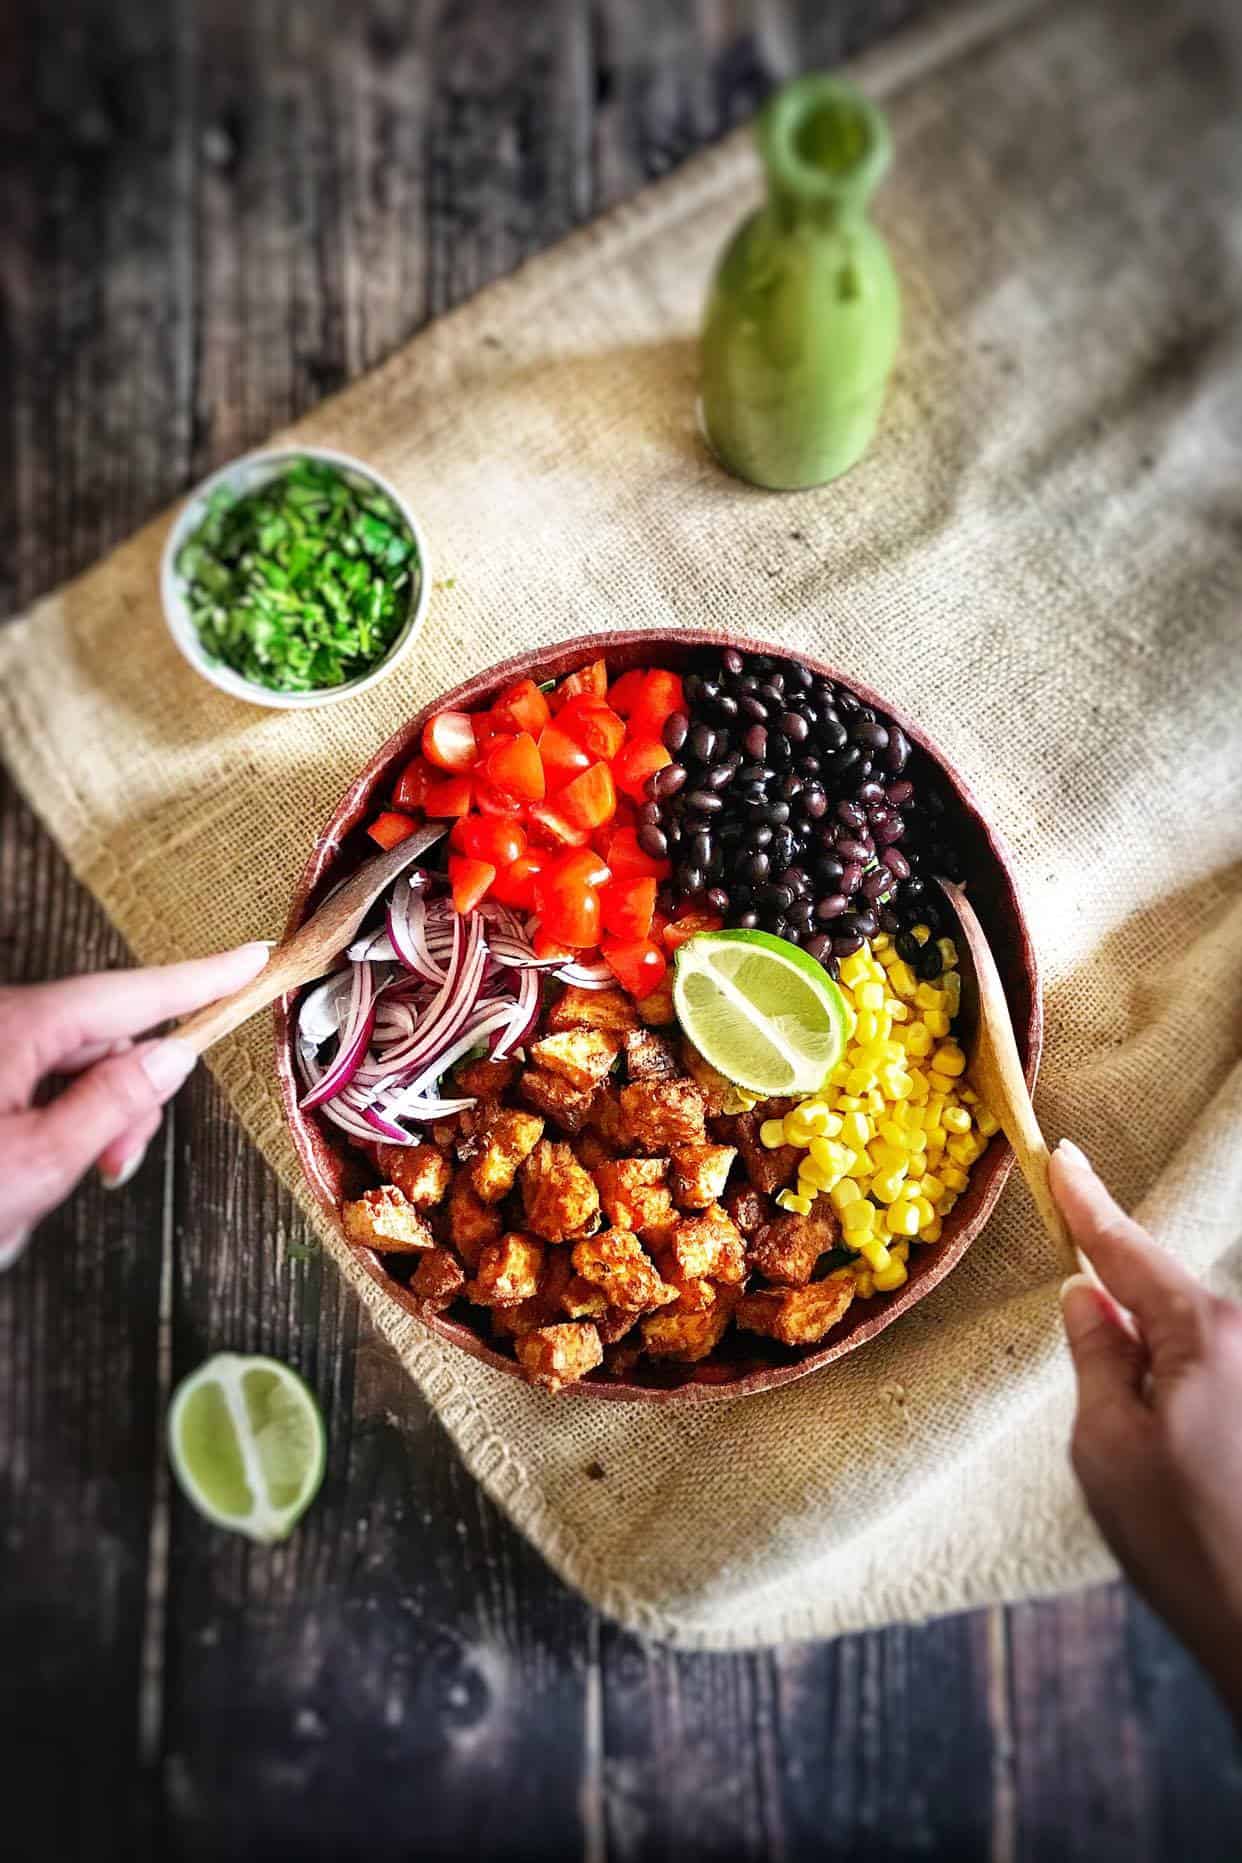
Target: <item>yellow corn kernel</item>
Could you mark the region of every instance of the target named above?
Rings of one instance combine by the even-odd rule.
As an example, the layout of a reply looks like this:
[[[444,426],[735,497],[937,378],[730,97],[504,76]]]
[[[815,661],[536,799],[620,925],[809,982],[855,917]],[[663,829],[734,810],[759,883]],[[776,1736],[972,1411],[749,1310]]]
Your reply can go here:
[[[940,1240],[943,1232],[943,1226],[939,1216],[935,1216],[932,1221],[921,1228],[919,1234],[919,1240],[925,1243],[934,1243]]]
[[[977,1093],[967,1085],[958,1083],[958,1095],[963,1104],[973,1107],[982,1104]]]
[[[894,1260],[905,1262],[909,1260],[910,1243],[909,1239],[903,1238],[889,1243],[890,1253]]]
[[[941,1167],[938,1174],[946,1187],[949,1191],[959,1193],[965,1191],[968,1186],[969,1180],[967,1172],[959,1167],[954,1161]]]
[[[843,1060],[835,1066],[829,1077],[829,1084],[839,1088],[844,1087],[849,1070],[848,1064]]]
[[[884,1293],[895,1291],[905,1284],[908,1278],[908,1269],[904,1263],[894,1259],[888,1268],[874,1274],[873,1283],[875,1291]]]
[[[931,1053],[934,1043],[934,1039],[931,1031],[922,1019],[911,1023],[905,1034],[905,1045],[908,1055],[917,1058],[924,1058]]]
[[[945,1042],[936,1050],[932,1060],[935,1068],[942,1073],[951,1076],[959,1076],[965,1071],[966,1057],[959,1045],[953,1042]]]
[[[902,960],[898,960],[888,971],[888,982],[896,995],[906,1001],[913,1001],[917,990],[918,980],[913,970]]]
[[[887,1204],[893,1204],[900,1196],[905,1177],[905,1170],[895,1168],[886,1172],[878,1173],[873,1177],[870,1187],[871,1195],[880,1202]]]
[[[875,1167],[866,1150],[862,1149],[854,1153],[852,1161],[844,1174],[864,1183],[872,1176]]]
[[[837,1174],[831,1171],[827,1171],[805,1158],[800,1164],[798,1174],[798,1183],[799,1193],[806,1196],[829,1191],[837,1180]]]
[[[920,1128],[911,1128],[909,1136],[912,1159],[926,1151],[928,1144],[928,1135]]]
[[[919,1218],[916,1205],[903,1198],[891,1204],[886,1214],[885,1227],[892,1235],[912,1237],[917,1235],[919,1227]]]
[[[886,1138],[874,1140],[868,1147],[869,1156],[882,1173],[906,1168],[908,1163],[908,1146],[901,1142],[894,1142]]]
[[[863,983],[868,979],[870,968],[865,947],[841,961],[839,968],[839,980],[852,990],[856,984]]]
[[[958,1200],[956,1195],[951,1192],[937,1200],[934,1206],[937,1217],[941,1218],[947,1216]]]
[[[887,1097],[892,1100],[901,1100],[911,1096],[913,1083],[910,1074],[896,1064],[892,1063],[881,1070],[880,1083]]]
[[[975,1114],[975,1124],[980,1135],[986,1137],[994,1135],[999,1129],[999,1122],[995,1115],[986,1107],[980,1107]]]
[[[931,937],[930,928],[924,924],[918,924],[912,928],[912,935],[917,943],[924,946]]]
[[[862,1046],[868,1046],[877,1040],[879,1035],[879,1018],[873,1009],[863,1008],[858,1013],[855,1032],[857,1043]]]
[[[920,1068],[907,1071],[910,1082],[909,1098],[916,1104],[925,1103],[930,1093],[930,1079]]]
[[[874,1296],[875,1289],[873,1272],[863,1263],[854,1263],[851,1268],[856,1280],[856,1297],[863,1299],[869,1299]]]
[[[885,1038],[877,1044],[878,1064],[899,1064],[904,1066],[906,1055],[905,1046],[897,1039]]]
[[[866,1094],[876,1083],[876,1074],[873,1068],[856,1066],[851,1068],[846,1083],[851,1095],[858,1096]]]
[[[893,1023],[901,1024],[911,1020],[911,1011],[909,1006],[899,998],[893,997],[886,997],[884,1004],[884,1011]]]
[[[877,1086],[869,1089],[866,1098],[866,1110],[873,1116],[884,1112],[887,1104],[881,1091]]]
[[[890,947],[892,941],[888,933],[880,932],[871,941],[871,948],[873,955],[878,955]]]
[[[854,995],[855,1003],[859,1009],[867,1011],[882,1011],[886,993],[884,983],[870,978],[855,988]]]
[[[954,1019],[960,1011],[962,986],[960,973],[954,970],[946,973],[942,980],[942,985],[946,1001],[944,1007],[946,1013]]]
[[[955,1136],[948,1141],[946,1148],[948,1153],[958,1164],[968,1168],[980,1157],[985,1145],[972,1134]]]
[[[770,1149],[776,1149],[785,1143],[784,1123],[782,1119],[769,1119],[762,1122],[759,1134],[761,1142],[764,1146]]]
[[[894,964],[900,961],[894,945],[890,943],[881,948],[877,940],[872,942],[880,964],[885,971],[889,971]]]
[[[858,1095],[841,1093],[838,1097],[836,1103],[837,1110],[843,1116],[850,1112],[861,1110],[865,1103]]]
[[[791,1190],[785,1189],[778,1193],[775,1200],[779,1207],[785,1210],[802,1215],[806,1215],[810,1213],[812,1206],[811,1198],[799,1194]]]
[[[941,1178],[930,1172],[924,1174],[920,1186],[920,1194],[930,1201],[934,1201],[945,1194],[947,1187]]]
[[[952,1105],[946,1105],[941,1114],[941,1122],[948,1131],[954,1134],[969,1133],[972,1124],[970,1113],[963,1107]]]
[[[925,1195],[921,1194],[910,1200],[918,1218],[918,1227],[920,1232],[928,1224],[935,1220],[935,1211],[931,1202]]]
[[[881,1271],[890,1265],[891,1257],[888,1247],[883,1241],[876,1239],[862,1244],[861,1252],[869,1267],[874,1271]]]
[[[943,1011],[947,1007],[942,990],[925,981],[921,981],[916,989],[914,1001],[919,1008]]]
[[[949,1016],[942,1011],[928,1010],[924,1014],[923,1021],[929,1032],[934,1038],[939,1039],[948,1035],[951,1026]]]
[[[862,1192],[855,1180],[845,1177],[829,1188],[829,1201],[839,1216],[852,1204],[862,1200]]]
[[[910,1135],[910,1128],[898,1115],[906,1111],[906,1103],[893,1109],[889,1117],[879,1122],[876,1130],[877,1138],[904,1152],[909,1149]]]
[[[936,941],[943,968],[945,972],[953,971],[958,967],[960,960],[957,947],[951,937],[943,936]]]
[[[848,1113],[843,1122],[842,1131],[842,1139],[855,1150],[868,1144],[872,1137],[872,1122],[862,1110]]]
[[[869,1234],[875,1227],[878,1213],[874,1205],[860,1193],[858,1199],[848,1202],[840,1211],[842,1228],[847,1240],[855,1237],[854,1246],[857,1246],[857,1239]],[[845,1187],[842,1183],[835,1187],[838,1192]]]

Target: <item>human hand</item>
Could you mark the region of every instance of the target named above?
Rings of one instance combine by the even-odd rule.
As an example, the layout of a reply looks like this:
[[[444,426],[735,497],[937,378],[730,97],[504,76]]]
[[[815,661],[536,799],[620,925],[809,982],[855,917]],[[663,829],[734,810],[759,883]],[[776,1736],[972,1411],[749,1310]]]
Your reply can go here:
[[[1130,1579],[1209,1672],[1235,1716],[1242,1723],[1242,1431],[1242,1307],[1207,1291],[1119,1208],[1078,1148],[1063,1140],[1051,1157],[1051,1187],[1075,1241],[1104,1286],[1076,1274],[1062,1288],[1063,1314],[1078,1381],[1078,1403],[1070,1458],[1094,1519]]]
[[[266,944],[252,943],[219,955],[160,968],[104,972],[24,987],[0,986],[0,1269],[17,1259],[36,1221],[66,1197],[89,1166],[97,1163],[103,1184],[114,1189],[132,1178],[161,1119],[163,1106],[189,1074],[197,1057],[191,1046],[173,1037],[135,1043],[134,1038],[157,1023],[183,1015],[240,988],[261,970],[270,953]],[[40,1108],[30,1104],[40,1082],[53,1072],[77,1076],[58,1097]]]

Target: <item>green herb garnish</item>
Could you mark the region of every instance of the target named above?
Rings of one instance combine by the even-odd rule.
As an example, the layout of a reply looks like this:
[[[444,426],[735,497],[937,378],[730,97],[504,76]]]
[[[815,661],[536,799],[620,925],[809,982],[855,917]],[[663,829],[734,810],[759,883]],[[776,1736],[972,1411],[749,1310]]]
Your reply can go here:
[[[369,672],[389,652],[405,621],[419,569],[416,543],[393,501],[364,477],[309,457],[297,461],[256,491],[240,497],[226,487],[212,495],[205,519],[177,555],[188,610],[206,653],[256,685],[283,692],[308,692],[343,684]]]

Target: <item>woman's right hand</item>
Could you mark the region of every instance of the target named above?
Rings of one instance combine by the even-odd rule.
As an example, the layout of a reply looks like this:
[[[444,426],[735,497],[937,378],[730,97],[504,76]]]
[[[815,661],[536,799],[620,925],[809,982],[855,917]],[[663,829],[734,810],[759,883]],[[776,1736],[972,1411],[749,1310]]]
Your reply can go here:
[[[1103,1285],[1077,1274],[1062,1289],[1063,1314],[1078,1381],[1078,1404],[1070,1457],[1095,1522],[1132,1582],[1209,1672],[1242,1726],[1242,1307],[1207,1291],[1120,1209],[1078,1148],[1063,1140],[1052,1156],[1051,1187],[1075,1241]]]

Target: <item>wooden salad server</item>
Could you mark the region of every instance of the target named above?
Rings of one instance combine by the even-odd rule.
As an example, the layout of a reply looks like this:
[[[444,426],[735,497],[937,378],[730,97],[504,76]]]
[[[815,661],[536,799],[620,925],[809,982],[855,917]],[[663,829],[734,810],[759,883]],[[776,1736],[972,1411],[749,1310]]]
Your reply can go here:
[[[969,1073],[984,1101],[996,1117],[1012,1147],[1020,1171],[1067,1274],[1081,1272],[1080,1263],[1065,1222],[1053,1198],[1049,1180],[1050,1153],[1039,1126],[1019,1056],[1013,1025],[998,970],[981,923],[961,888],[943,878],[938,881],[955,914],[967,948],[977,996],[977,1012],[973,1051],[969,1057]]]
[[[171,1032],[179,1039],[189,1042],[200,1055],[283,995],[325,974],[355,937],[369,910],[390,885],[448,832],[450,822],[430,821],[392,848],[363,863],[342,885],[333,891],[291,938],[274,949],[264,969],[240,990],[195,1012]]]

